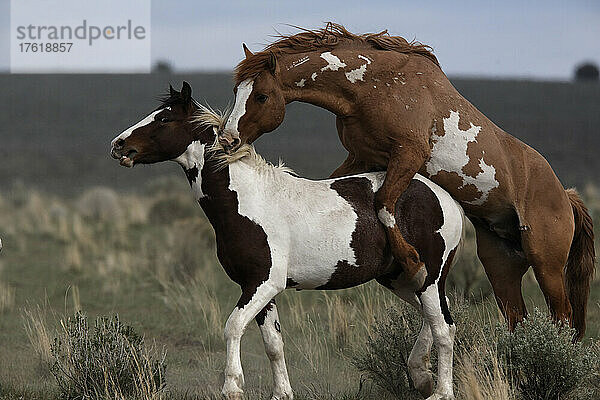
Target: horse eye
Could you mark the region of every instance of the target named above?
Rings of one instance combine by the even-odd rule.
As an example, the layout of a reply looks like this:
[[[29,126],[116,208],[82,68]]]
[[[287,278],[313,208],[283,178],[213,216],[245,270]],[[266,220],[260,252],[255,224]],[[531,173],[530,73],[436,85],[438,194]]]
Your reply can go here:
[[[162,117],[158,120],[162,123],[166,123],[172,121],[167,117]]]
[[[265,103],[267,101],[268,97],[268,96],[263,94],[259,94],[256,96],[256,100],[260,103]]]

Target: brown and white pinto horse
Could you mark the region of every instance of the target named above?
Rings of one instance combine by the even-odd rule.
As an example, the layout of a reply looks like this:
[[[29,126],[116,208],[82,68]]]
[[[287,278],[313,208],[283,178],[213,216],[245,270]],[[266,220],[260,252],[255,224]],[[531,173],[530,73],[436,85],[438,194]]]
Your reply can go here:
[[[292,394],[284,359],[281,330],[274,297],[286,288],[305,289],[338,289],[356,286],[374,279],[417,308],[424,318],[423,326],[409,358],[411,376],[416,387],[431,399],[453,399],[452,364],[455,327],[449,312],[444,290],[445,280],[461,241],[463,226],[462,209],[444,190],[424,177],[416,176],[393,208],[395,218],[403,234],[418,251],[427,268],[427,278],[423,287],[415,287],[392,257],[383,227],[379,222],[374,207],[375,194],[385,178],[385,172],[374,172],[334,179],[315,181],[297,177],[284,167],[268,164],[247,144],[228,156],[216,142],[216,129],[224,123],[219,116],[191,100],[191,87],[185,82],[180,94],[173,90],[163,104],[142,121],[123,132],[112,141],[111,155],[126,166],[174,160],[182,166],[197,199],[213,227],[216,235],[218,258],[230,278],[241,286],[242,294],[225,327],[227,354],[223,395],[228,399],[241,399],[244,380],[240,358],[240,340],[246,326],[254,317],[260,327],[267,355],[271,362],[274,384],[273,399],[292,399]],[[438,348],[438,384],[433,394],[433,379],[428,363],[432,340]]]
[[[522,277],[531,265],[555,320],[569,320],[580,338],[584,335],[586,308],[595,259],[592,221],[584,205],[574,190],[565,190],[544,157],[524,143],[504,132],[457,92],[440,68],[437,60],[427,46],[389,35],[386,31],[376,34],[354,35],[341,26],[329,23],[326,28],[314,31],[306,30],[291,36],[284,36],[255,55],[244,46],[246,57],[236,68],[236,98],[233,111],[220,138],[225,145],[234,147],[240,143],[251,143],[261,135],[274,129],[283,121],[286,104],[295,101],[311,103],[335,113],[338,134],[349,155],[345,162],[333,173],[334,177],[381,169],[387,170],[385,181],[376,196],[377,215],[385,225],[394,256],[417,280],[422,279],[419,260],[390,212],[417,172],[428,177],[447,191],[460,203],[476,228],[478,253],[494,290],[496,298],[511,328],[527,314],[520,287]]]

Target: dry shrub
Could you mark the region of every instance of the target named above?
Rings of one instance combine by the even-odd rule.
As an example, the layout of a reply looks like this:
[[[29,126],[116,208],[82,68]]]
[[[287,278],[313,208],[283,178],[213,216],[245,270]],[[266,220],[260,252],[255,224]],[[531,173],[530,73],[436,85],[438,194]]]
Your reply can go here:
[[[85,191],[79,198],[76,203],[76,207],[79,213],[85,217],[105,221],[120,221],[123,216],[123,211],[119,199],[119,195],[112,189],[105,187],[95,187]]]
[[[99,317],[95,321],[93,330],[89,328],[87,317],[81,313],[76,313],[73,317],[61,321],[62,332],[53,342],[51,348],[53,363],[51,370],[64,397],[68,399],[115,399],[128,398],[150,400],[161,398],[165,383],[165,353],[147,348],[142,337],[130,326],[123,324],[118,317]]]
[[[567,398],[578,399],[596,399],[597,389],[592,383],[595,378],[594,374],[600,367],[598,344],[587,345],[581,342],[573,342],[575,331],[564,325],[553,323],[545,312],[535,308],[529,317],[518,325],[512,334],[507,331],[504,323],[498,326],[498,352],[500,363],[522,399],[529,400],[563,399]]]
[[[46,365],[50,365],[52,360],[51,345],[51,333],[48,331],[46,317],[47,314],[39,305],[33,308],[25,308],[22,315],[25,332],[34,352],[42,364]]]
[[[175,195],[171,195],[160,198],[154,202],[149,211],[149,221],[156,224],[169,224],[181,219],[185,219],[198,214],[199,212],[197,204],[188,196]]]
[[[418,394],[410,378],[408,364],[408,359],[419,332],[422,324],[420,314],[412,307],[404,303],[396,307],[389,307],[385,317],[377,320],[367,341],[365,348],[355,354],[352,360],[353,365],[360,371],[365,373],[375,384],[397,398],[406,399],[418,398]]]

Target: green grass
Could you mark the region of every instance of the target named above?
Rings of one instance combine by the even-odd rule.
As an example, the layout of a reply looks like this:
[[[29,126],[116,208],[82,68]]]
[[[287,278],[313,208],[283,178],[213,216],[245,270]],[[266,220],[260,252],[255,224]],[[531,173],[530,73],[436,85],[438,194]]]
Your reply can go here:
[[[146,342],[167,349],[167,399],[218,398],[224,361],[223,327],[228,314],[237,301],[240,289],[226,277],[216,259],[213,233],[200,208],[196,207],[185,186],[161,180],[148,186],[147,191],[137,195],[115,195],[99,205],[82,196],[67,199],[21,187],[0,194],[0,233],[4,246],[0,261],[0,399],[55,399],[59,394],[40,345],[33,345],[25,330],[26,322],[41,318],[51,340],[60,329],[59,321],[81,309],[90,317],[119,314],[120,319],[144,335]],[[277,298],[290,377],[297,399],[362,399],[387,396],[364,379],[351,363],[352,355],[364,347],[376,317],[385,317],[386,309],[400,301],[375,283],[335,292],[287,291]],[[474,242],[470,235],[462,261],[453,269],[451,282],[459,292],[468,286],[472,312],[498,315],[482,268],[474,259]],[[258,328],[252,323],[245,333],[242,344],[242,360],[245,374],[247,399],[264,398],[270,395],[271,373]],[[588,317],[588,337],[600,336],[600,280],[594,282]],[[543,297],[529,273],[524,280],[527,305],[544,307]],[[587,201],[596,217],[600,216],[600,201],[590,197]],[[182,217],[170,221],[165,217],[167,211]]]

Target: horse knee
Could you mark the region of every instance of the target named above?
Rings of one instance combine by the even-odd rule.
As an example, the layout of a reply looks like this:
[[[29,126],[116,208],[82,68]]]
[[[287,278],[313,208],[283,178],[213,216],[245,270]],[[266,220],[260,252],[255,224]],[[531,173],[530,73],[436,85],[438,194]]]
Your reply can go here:
[[[241,319],[238,314],[234,312],[229,317],[226,322],[224,330],[224,337],[226,341],[236,340],[237,339],[241,339],[243,328]]]
[[[453,351],[454,340],[456,331],[456,327],[453,323],[452,325],[447,325],[447,329],[439,329],[433,332],[434,341],[437,347],[441,350],[449,351]]]
[[[282,358],[284,354],[284,345],[283,340],[279,337],[274,337],[269,340],[265,340],[265,350],[266,354],[270,361],[275,361]]]

